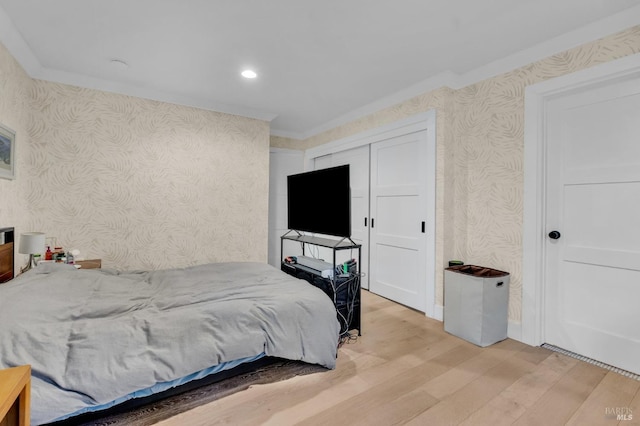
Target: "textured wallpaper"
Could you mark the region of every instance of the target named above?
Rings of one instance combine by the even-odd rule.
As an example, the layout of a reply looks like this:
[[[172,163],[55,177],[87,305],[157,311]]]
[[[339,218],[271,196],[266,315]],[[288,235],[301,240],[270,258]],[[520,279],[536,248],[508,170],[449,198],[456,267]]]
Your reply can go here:
[[[460,174],[464,173],[466,181],[459,182],[466,187],[466,260],[470,263],[485,265],[511,272],[509,317],[518,322],[521,317],[522,275],[523,195],[524,175],[523,169],[524,155],[524,94],[526,86],[640,52],[640,25],[625,31],[558,54],[529,65],[459,90],[455,94],[454,130],[455,142],[461,150],[457,165]]]
[[[522,272],[524,113],[524,93],[526,86],[629,55],[640,52],[640,25],[632,28],[458,90],[444,88],[433,91],[299,142],[297,145],[306,149],[336,140],[431,109],[436,109],[437,121],[437,212],[436,259],[437,275],[436,302],[443,305],[443,269],[450,258],[462,259],[467,263],[492,267],[511,272],[509,318],[517,323],[521,317]],[[293,140],[273,140],[280,145],[296,146]]]
[[[304,149],[300,140],[283,137],[271,135],[270,138],[270,147],[277,148],[285,149],[302,150]]]
[[[30,95],[32,111],[28,132],[31,138],[31,146],[21,178],[27,185],[28,205],[31,227],[57,239],[57,243],[67,248],[78,248],[85,257],[103,258],[103,266],[121,269],[155,269],[221,261],[240,260],[267,261],[267,245],[269,126],[267,122],[203,110],[41,81],[34,81]]]
[[[28,156],[30,140],[27,130],[29,122],[30,112],[29,94],[33,82],[2,44],[0,44],[0,123],[16,132],[16,180],[0,179],[0,227],[15,227],[16,246],[15,261],[15,271],[26,264],[26,257],[17,253],[19,237],[19,233],[31,231],[29,221],[27,202],[26,164],[25,160]]]
[[[220,113],[74,87],[32,80],[0,43],[0,123],[16,131],[17,175],[15,180],[0,179],[0,227],[15,226],[17,241],[21,232],[42,231],[66,248],[78,248],[85,257],[103,258],[103,266],[121,269],[154,269],[228,260],[267,261],[269,126],[267,122]],[[27,256],[18,254],[16,246],[16,270],[25,264]]]
[[[101,257],[106,267],[153,269],[235,259],[267,261],[267,238],[269,135],[268,123],[230,115],[45,82],[31,80],[6,50],[0,45],[0,122],[17,131],[17,180],[0,180],[0,226],[16,226],[18,232],[42,230],[66,247],[79,249],[88,257]],[[531,84],[640,52],[640,25],[459,90],[441,88],[297,143],[285,138],[270,138],[274,146],[306,149],[432,109],[437,113],[437,234],[436,266],[442,269],[451,257],[508,271],[512,274],[509,314],[511,320],[521,320],[524,88]],[[437,273],[437,303],[442,304],[442,273]],[[24,258],[19,254],[15,263],[22,263]]]

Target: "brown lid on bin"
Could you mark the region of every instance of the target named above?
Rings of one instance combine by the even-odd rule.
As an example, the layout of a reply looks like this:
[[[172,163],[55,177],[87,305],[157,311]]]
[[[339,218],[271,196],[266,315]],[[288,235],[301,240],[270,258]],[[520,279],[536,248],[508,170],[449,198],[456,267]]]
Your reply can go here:
[[[480,266],[472,265],[460,265],[447,268],[445,270],[466,274],[471,275],[477,277],[499,277],[509,275],[509,273],[502,271],[490,268]]]

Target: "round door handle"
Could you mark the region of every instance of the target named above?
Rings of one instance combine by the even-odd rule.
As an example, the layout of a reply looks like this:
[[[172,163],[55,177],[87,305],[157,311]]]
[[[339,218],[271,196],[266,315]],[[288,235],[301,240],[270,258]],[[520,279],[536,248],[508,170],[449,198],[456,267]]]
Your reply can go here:
[[[556,240],[560,238],[561,237],[561,233],[557,231],[553,230],[555,231],[552,231],[548,234],[549,238]]]

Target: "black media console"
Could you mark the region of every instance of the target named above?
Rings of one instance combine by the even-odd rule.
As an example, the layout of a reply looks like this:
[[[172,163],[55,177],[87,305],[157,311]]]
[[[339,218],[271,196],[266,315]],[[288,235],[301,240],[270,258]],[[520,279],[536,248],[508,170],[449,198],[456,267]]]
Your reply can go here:
[[[315,245],[332,249],[333,253],[333,261],[327,269],[322,270],[296,262],[297,257],[293,256],[283,260],[281,264],[282,271],[298,278],[303,279],[324,291],[333,302],[336,308],[338,318],[341,328],[341,335],[346,335],[352,330],[357,330],[361,336],[361,324],[360,251],[361,245],[355,243],[349,238],[344,238],[340,240],[335,240],[300,234],[296,231],[290,231],[281,237],[281,253],[283,253],[283,245],[285,240],[293,241],[301,243],[302,258],[305,253],[305,244]],[[342,263],[336,263],[336,252],[342,250],[357,250],[357,258],[346,266]]]

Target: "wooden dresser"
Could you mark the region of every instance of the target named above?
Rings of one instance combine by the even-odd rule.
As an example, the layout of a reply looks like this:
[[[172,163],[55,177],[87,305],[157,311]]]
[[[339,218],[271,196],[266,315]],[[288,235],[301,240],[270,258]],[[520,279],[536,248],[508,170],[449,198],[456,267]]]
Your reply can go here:
[[[0,426],[28,426],[30,423],[30,401],[31,367],[27,365],[1,370],[0,371]]]
[[[14,278],[14,228],[0,228],[0,283],[6,282]]]

